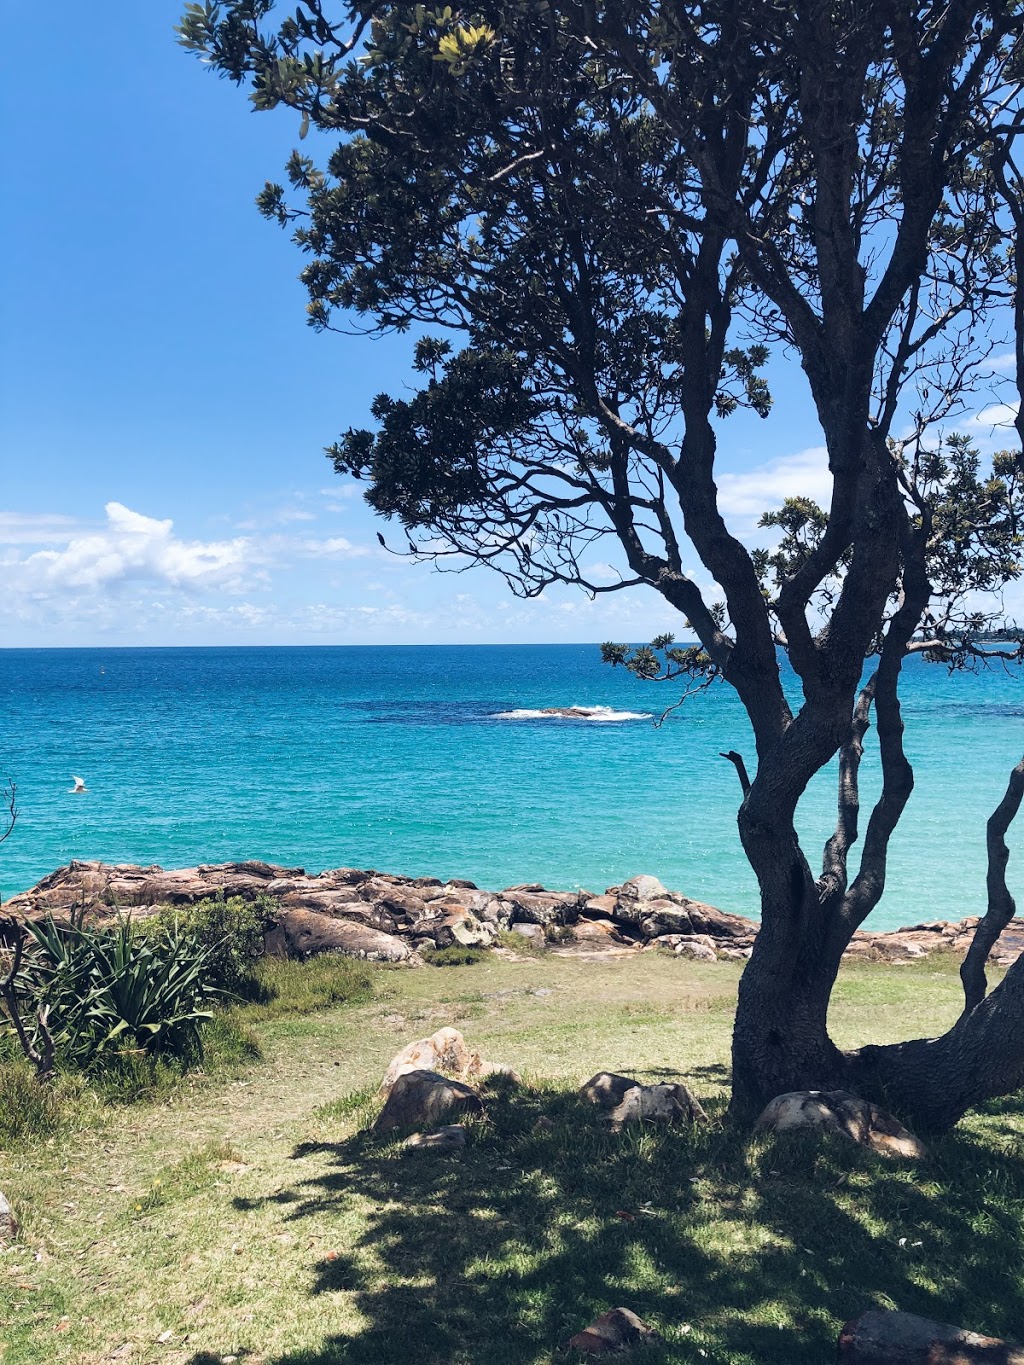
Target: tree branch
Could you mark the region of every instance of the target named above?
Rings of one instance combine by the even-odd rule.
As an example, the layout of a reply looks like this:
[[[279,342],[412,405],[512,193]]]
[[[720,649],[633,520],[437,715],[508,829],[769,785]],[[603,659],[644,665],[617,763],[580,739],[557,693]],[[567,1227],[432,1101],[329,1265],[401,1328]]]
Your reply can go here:
[[[973,939],[960,971],[965,996],[964,1015],[970,1014],[985,997],[987,990],[985,966],[992,948],[1006,926],[1015,915],[1016,905],[1006,883],[1006,869],[1009,858],[1009,851],[1005,838],[1007,830],[1017,815],[1024,797],[1024,757],[1011,772],[1006,792],[987,823],[986,837],[988,858],[987,884],[988,902],[987,912],[976,928]]]

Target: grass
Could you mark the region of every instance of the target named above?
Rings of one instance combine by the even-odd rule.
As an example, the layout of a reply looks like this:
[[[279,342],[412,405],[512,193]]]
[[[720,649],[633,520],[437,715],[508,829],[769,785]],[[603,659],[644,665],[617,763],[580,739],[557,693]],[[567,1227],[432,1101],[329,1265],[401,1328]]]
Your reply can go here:
[[[444,971],[374,971],[374,993],[308,1015],[283,1010],[250,1023],[264,1058],[260,1066],[208,1078],[148,1106],[101,1111],[96,1121],[0,1156],[0,1185],[23,1217],[25,1243],[0,1257],[1,1365],[88,1365],[107,1360],[207,1365],[233,1354],[246,1365],[568,1365],[560,1344],[604,1309],[622,1303],[657,1325],[665,1344],[642,1353],[648,1365],[820,1365],[832,1359],[841,1321],[871,1306],[896,1306],[1012,1338],[1024,1336],[1024,1293],[1019,1250],[1024,1219],[1024,1108],[1016,1101],[993,1105],[942,1141],[922,1166],[893,1165],[842,1142],[746,1142],[722,1125],[729,1029],[739,967],[646,955],[605,961],[547,958],[485,962]],[[495,1085],[464,1153],[456,1157],[409,1152],[361,1133],[379,1105],[375,1090],[387,1061],[404,1043],[451,1022],[491,1059],[514,1064],[528,1082],[522,1091]],[[884,1040],[894,1021],[901,1034],[934,1032],[956,1017],[959,996],[954,963],[931,961],[897,969],[855,965],[843,972],[832,1027],[844,1045]],[[650,1078],[684,1073],[713,1115],[707,1129],[611,1135],[574,1093],[585,1076],[604,1067]]]

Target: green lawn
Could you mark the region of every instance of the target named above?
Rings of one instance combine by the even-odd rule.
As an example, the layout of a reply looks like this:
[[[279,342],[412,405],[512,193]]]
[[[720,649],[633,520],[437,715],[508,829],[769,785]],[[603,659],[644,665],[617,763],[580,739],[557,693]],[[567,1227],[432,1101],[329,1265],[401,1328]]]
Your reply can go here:
[[[963,1125],[920,1167],[893,1165],[837,1142],[746,1145],[716,1121],[705,1130],[609,1134],[574,1090],[593,1071],[612,1068],[647,1078],[682,1073],[716,1116],[722,1111],[737,968],[646,955],[601,962],[552,957],[439,969],[377,971],[371,1001],[253,1022],[265,1060],[228,1079],[201,1079],[164,1103],[98,1109],[62,1135],[0,1154],[0,1184],[23,1217],[25,1245],[0,1256],[0,1364],[108,1361],[206,1365],[232,1355],[248,1365],[533,1365],[571,1359],[559,1345],[608,1306],[628,1305],[659,1328],[666,1345],[643,1353],[645,1361],[729,1365],[831,1362],[840,1323],[868,1306],[897,1306],[1009,1337],[1024,1337],[1024,1105],[1006,1102]],[[384,1064],[406,1042],[451,1022],[491,1059],[512,1064],[527,1078],[523,1092],[496,1089],[464,1155],[442,1156],[375,1144],[361,1135]],[[934,959],[903,968],[851,967],[837,989],[833,1029],[843,1045],[936,1031],[956,1017],[960,996],[953,962]]]

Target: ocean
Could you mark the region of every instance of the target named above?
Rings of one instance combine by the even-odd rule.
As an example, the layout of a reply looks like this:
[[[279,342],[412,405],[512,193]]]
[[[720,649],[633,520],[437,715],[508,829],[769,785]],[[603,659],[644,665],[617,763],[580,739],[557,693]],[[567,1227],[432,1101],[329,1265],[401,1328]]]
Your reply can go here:
[[[0,772],[17,782],[20,815],[13,835],[0,846],[0,891],[8,897],[72,858],[178,866],[255,857],[312,871],[346,865],[406,874],[469,878],[488,889],[534,880],[555,888],[602,889],[637,873],[653,873],[670,887],[734,912],[757,915],[756,885],[740,850],[735,823],[739,784],[719,751],[737,748],[754,764],[749,729],[732,691],[723,685],[691,697],[658,728],[653,719],[677,694],[601,664],[597,645],[0,650]],[[1019,670],[960,676],[915,658],[908,662],[904,712],[918,785],[892,845],[888,891],[870,923],[880,927],[984,912],[985,823],[1024,747],[1024,681]],[[834,776],[818,778],[801,807],[801,837],[815,865],[834,818]],[[1011,835],[1010,885],[1024,895],[1024,816]],[[870,736],[863,769],[865,803],[878,788],[877,754]],[[607,707],[591,719],[542,716],[543,707]],[[84,778],[88,792],[71,796],[72,774]]]

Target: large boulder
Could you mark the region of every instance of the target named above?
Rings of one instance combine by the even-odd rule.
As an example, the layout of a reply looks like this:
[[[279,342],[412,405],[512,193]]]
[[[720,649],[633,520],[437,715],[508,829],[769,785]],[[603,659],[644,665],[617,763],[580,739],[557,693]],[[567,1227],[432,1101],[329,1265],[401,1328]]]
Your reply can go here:
[[[0,1192],[0,1245],[13,1243],[17,1240],[19,1225],[16,1217],[10,1204],[2,1192]]]
[[[1024,1349],[1004,1341],[904,1312],[873,1309],[843,1327],[838,1343],[838,1365],[1024,1365]]]
[[[500,892],[498,897],[512,906],[512,917],[514,921],[533,923],[545,927],[556,924],[574,923],[579,913],[579,895],[572,892],[553,892],[542,889],[512,887]]]
[[[391,1060],[380,1086],[380,1093],[389,1093],[399,1076],[414,1071],[432,1071],[465,1081],[480,1075],[484,1063],[479,1053],[469,1048],[461,1032],[451,1027],[443,1027],[428,1037],[412,1041]]]
[[[485,1061],[478,1051],[470,1049],[460,1031],[450,1027],[443,1027],[429,1037],[416,1040],[405,1047],[390,1062],[380,1086],[380,1093],[388,1093],[400,1076],[415,1071],[425,1070],[443,1074],[466,1083],[475,1083],[492,1076],[503,1075],[518,1083],[521,1079],[510,1066]]]
[[[383,1133],[406,1129],[421,1130],[448,1125],[454,1116],[461,1117],[481,1113],[483,1106],[477,1091],[462,1082],[429,1070],[414,1070],[399,1075],[391,1088],[386,1102],[373,1127],[376,1132]]]
[[[413,948],[401,938],[356,921],[338,919],[304,909],[290,908],[281,910],[276,917],[276,926],[267,935],[265,941],[268,953],[301,958],[327,953],[334,953],[373,961],[406,962],[413,958]]]
[[[807,1130],[836,1132],[881,1155],[909,1158],[925,1158],[928,1153],[924,1144],[892,1116],[872,1104],[844,1091],[799,1091],[782,1095],[773,1100],[760,1115],[755,1126],[755,1132],[781,1132]]]
[[[639,1346],[650,1344],[658,1339],[656,1332],[629,1309],[618,1306],[601,1315],[586,1328],[569,1339],[566,1348],[592,1356],[600,1356],[629,1351]]]

